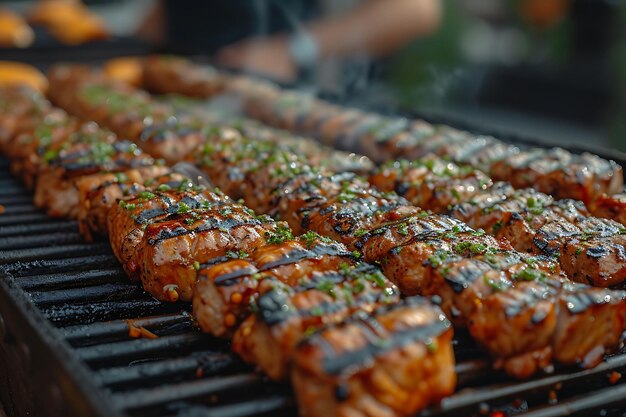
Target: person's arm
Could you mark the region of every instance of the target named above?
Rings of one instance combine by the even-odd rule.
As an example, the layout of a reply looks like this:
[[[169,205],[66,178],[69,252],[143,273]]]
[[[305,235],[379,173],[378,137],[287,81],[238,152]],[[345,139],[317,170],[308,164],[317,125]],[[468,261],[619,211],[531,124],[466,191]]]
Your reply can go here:
[[[148,10],[146,15],[142,20],[136,30],[136,36],[155,45],[163,44],[166,36],[166,21],[163,0],[157,0],[153,6]]]
[[[341,57],[365,53],[374,57],[385,55],[407,44],[416,38],[430,34],[439,26],[441,15],[441,6],[439,0],[369,0],[352,11],[342,16],[321,20],[307,25],[306,29],[318,41],[320,56],[325,57]]]
[[[373,57],[385,55],[407,44],[417,37],[428,35],[438,27],[441,16],[440,0],[370,0],[344,15],[318,20],[305,25],[303,29],[316,42],[318,58],[341,57],[366,54]],[[220,64],[238,68],[244,68],[286,80],[294,79],[297,69],[288,51],[288,37],[284,35],[275,35],[268,38],[257,38],[247,39],[225,48],[218,53],[217,60]]]

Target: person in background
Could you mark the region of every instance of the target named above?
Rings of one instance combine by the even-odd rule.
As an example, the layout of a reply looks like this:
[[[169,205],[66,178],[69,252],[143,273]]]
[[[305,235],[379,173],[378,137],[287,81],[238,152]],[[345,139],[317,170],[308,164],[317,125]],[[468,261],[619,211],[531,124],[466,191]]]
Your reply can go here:
[[[286,82],[291,82],[323,61],[344,61],[382,58],[415,39],[431,34],[439,25],[441,17],[440,0],[368,0],[360,2],[333,0],[219,0],[205,1],[181,0],[160,0],[137,32],[148,39],[181,52],[209,54],[213,55],[217,64],[236,69],[243,69]]]

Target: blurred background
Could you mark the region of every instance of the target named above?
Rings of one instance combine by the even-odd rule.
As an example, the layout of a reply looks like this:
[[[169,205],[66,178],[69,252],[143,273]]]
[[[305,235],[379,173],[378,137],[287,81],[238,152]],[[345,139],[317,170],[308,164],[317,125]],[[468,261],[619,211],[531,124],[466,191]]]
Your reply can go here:
[[[415,14],[415,30],[395,28],[393,24],[377,28],[372,16],[380,21],[398,19],[377,8],[387,0],[352,1],[296,1],[264,0],[226,1],[91,0],[83,2],[86,8],[75,15],[62,8],[37,9],[43,1],[0,1],[0,33],[10,20],[2,20],[2,13],[24,18],[32,33],[24,32],[19,40],[6,39],[0,51],[0,60],[22,60],[44,68],[56,60],[97,61],[117,56],[161,52],[189,54],[221,65],[260,74],[349,103],[381,111],[400,112],[487,133],[519,135],[555,144],[597,145],[626,151],[626,20],[626,2],[612,0],[425,0],[426,8],[435,4],[439,12],[430,16]],[[276,71],[284,54],[276,53],[277,44],[289,52],[288,58],[298,62],[295,78]],[[373,40],[360,42],[352,24],[358,20],[376,39],[390,33],[388,42],[379,45]],[[267,53],[254,61],[250,38],[257,42],[267,37],[271,42],[262,43]],[[301,36],[293,42],[293,33],[326,37],[331,40],[311,46],[311,36]],[[317,49],[314,60],[292,48]],[[367,10],[361,3],[379,3]]]

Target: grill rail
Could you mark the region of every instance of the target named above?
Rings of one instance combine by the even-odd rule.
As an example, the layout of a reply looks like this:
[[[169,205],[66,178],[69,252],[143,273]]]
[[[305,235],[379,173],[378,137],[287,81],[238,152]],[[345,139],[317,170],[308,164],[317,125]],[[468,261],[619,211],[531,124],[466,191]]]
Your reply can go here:
[[[127,280],[105,241],[86,243],[79,239],[75,221],[50,219],[31,204],[31,194],[9,176],[6,161],[0,161],[0,202],[7,210],[0,217],[0,397],[10,415],[21,416],[29,414],[52,416],[63,415],[123,416],[236,417],[263,415],[295,416],[295,404],[288,386],[270,382],[244,364],[230,352],[229,343],[200,333],[192,323],[188,305],[160,303],[152,298],[138,285]],[[588,370],[566,369],[525,382],[513,381],[489,368],[489,363],[467,337],[460,333],[455,336],[459,390],[438,407],[423,411],[422,416],[492,415],[500,416],[524,413],[529,416],[586,415],[617,415],[626,405],[626,384],[622,383],[621,374],[626,372],[626,353],[613,356],[596,368]],[[130,325],[153,332],[158,338],[131,338],[129,334]]]

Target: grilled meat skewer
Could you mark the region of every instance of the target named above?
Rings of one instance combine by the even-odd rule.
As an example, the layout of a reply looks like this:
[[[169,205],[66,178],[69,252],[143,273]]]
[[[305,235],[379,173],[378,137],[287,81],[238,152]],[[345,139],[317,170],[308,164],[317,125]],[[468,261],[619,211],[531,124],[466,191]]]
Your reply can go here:
[[[194,315],[202,329],[219,337],[230,336],[244,318],[250,314],[250,305],[258,295],[259,287],[266,278],[271,278],[293,287],[313,273],[323,273],[338,270],[340,264],[353,265],[354,261],[351,253],[342,245],[323,238],[319,235],[308,233],[295,240],[289,228],[280,228],[268,236],[271,243],[257,248],[250,253],[240,253],[232,252],[225,262],[210,264],[200,270],[198,287],[194,294]]]
[[[286,367],[296,344],[308,334],[325,324],[340,322],[355,311],[370,311],[377,305],[398,302],[399,291],[374,266],[362,263],[356,264],[351,253],[344,246],[310,232],[295,240],[290,239],[258,248],[250,254],[234,254],[238,259],[213,266],[201,272],[194,299],[194,315],[203,329],[218,336],[231,335],[243,318],[250,316],[236,332],[232,348],[247,361],[258,364],[271,378],[280,379],[285,376]],[[272,242],[280,237],[271,235]]]
[[[567,200],[558,200],[532,189],[515,189],[506,183],[491,184],[482,174],[466,167],[461,167],[435,157],[430,157],[422,161],[411,163],[403,161],[385,166],[371,177],[372,182],[383,190],[396,190],[416,204],[424,203],[431,210],[447,213],[476,229],[482,229],[499,239],[508,239],[518,251],[558,257],[562,269],[574,280],[604,287],[618,284],[626,278],[624,259],[620,256],[626,243],[623,226],[612,220],[593,218],[581,201]],[[433,189],[439,197],[431,204]]]
[[[330,326],[314,334],[299,345],[295,352],[292,379],[301,415],[311,417],[355,415],[360,416],[371,415],[410,416],[430,403],[436,402],[445,397],[455,383],[453,353],[450,347],[452,333],[450,323],[436,307],[421,299],[410,298],[390,306],[381,307],[370,314],[359,315],[341,324]]]
[[[129,275],[140,277],[145,289],[159,299],[171,301],[181,300],[190,301],[200,263],[207,262],[224,256],[229,252],[248,251],[265,242],[265,235],[278,226],[268,218],[255,216],[249,209],[214,194],[171,190],[140,193],[138,197],[126,200],[113,207],[109,219],[109,233],[114,251]]]

